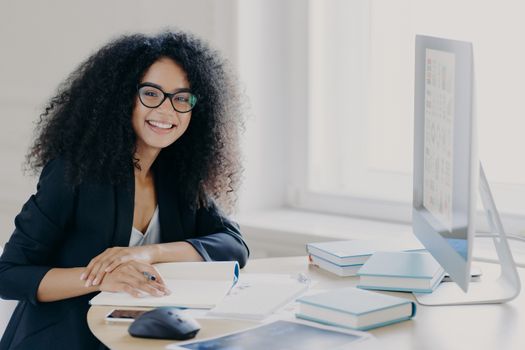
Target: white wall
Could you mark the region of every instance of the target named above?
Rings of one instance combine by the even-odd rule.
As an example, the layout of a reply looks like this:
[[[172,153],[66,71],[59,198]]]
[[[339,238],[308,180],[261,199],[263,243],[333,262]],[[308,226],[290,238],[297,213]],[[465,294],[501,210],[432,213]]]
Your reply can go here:
[[[307,91],[306,82],[307,62],[305,58],[307,53],[307,1],[297,0],[284,1],[280,0],[247,0],[238,2],[238,57],[240,77],[244,83],[245,93],[249,96],[251,103],[244,142],[245,164],[245,179],[240,199],[240,214],[244,214],[257,210],[279,207],[284,205],[291,169],[292,121],[296,117],[305,121],[301,125],[306,126],[306,105]]]
[[[237,60],[236,49],[236,0],[160,0],[153,1],[141,0],[116,0],[112,1],[96,0],[86,1],[54,0],[42,1],[18,0],[0,2],[0,117],[3,123],[0,131],[0,245],[4,245],[14,228],[13,219],[30,194],[34,192],[36,179],[23,176],[21,169],[32,135],[33,125],[47,100],[52,96],[58,84],[85,58],[110,39],[126,32],[154,32],[169,26],[190,31],[203,38],[221,51],[235,65]]]
[[[308,2],[300,0],[192,0],[173,0],[151,1],[143,0],[89,1],[52,0],[44,2],[23,0],[14,2],[0,2],[0,42],[2,46],[0,58],[0,116],[5,123],[0,133],[0,246],[6,242],[14,227],[13,220],[23,204],[35,189],[36,178],[24,176],[21,167],[32,138],[33,126],[46,102],[53,94],[58,84],[84,59],[111,38],[126,32],[154,32],[163,27],[172,26],[195,33],[220,50],[236,69],[247,104],[246,108],[247,122],[242,146],[245,166],[244,181],[240,194],[238,210],[240,214],[285,205],[285,193],[292,169],[290,165],[291,145],[301,146],[292,142],[291,124],[295,117],[306,128],[307,16]]]

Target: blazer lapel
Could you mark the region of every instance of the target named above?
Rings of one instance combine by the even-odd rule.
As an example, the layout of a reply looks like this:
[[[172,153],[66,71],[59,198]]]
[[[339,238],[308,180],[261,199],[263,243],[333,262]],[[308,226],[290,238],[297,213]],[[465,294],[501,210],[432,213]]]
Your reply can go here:
[[[129,242],[133,223],[134,203],[134,195],[135,187],[134,176],[131,176],[127,183],[115,186],[116,196],[116,225],[113,243],[114,246],[129,246]]]

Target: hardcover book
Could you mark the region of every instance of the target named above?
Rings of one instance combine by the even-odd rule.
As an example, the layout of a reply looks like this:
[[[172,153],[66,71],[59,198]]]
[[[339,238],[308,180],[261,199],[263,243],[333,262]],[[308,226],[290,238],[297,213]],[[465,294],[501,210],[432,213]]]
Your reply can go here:
[[[361,277],[357,287],[367,289],[428,293],[434,290],[444,277],[444,270],[428,252],[378,252],[373,254],[357,273]]]
[[[296,314],[296,317],[325,324],[349,328],[359,330],[366,330],[410,319],[415,316],[416,308],[415,303],[409,300],[401,298],[370,291],[363,290],[352,287],[348,287],[313,295],[301,297],[297,300],[299,304],[299,310]]]
[[[306,247],[307,253],[326,260],[338,265],[343,266],[360,264],[364,264],[371,255],[378,251],[391,251],[414,250],[423,248],[419,242],[401,242],[397,240],[356,240],[332,241],[312,243],[308,243]]]
[[[312,264],[317,266],[325,270],[333,273],[341,277],[356,276],[358,271],[362,266],[362,264],[344,265],[338,265],[334,263],[312,254],[310,253],[309,258]]]

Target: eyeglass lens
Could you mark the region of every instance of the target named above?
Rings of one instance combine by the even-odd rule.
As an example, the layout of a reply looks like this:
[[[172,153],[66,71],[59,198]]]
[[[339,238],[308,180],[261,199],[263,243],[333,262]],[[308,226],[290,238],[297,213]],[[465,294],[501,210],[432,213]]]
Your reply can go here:
[[[139,88],[139,97],[142,103],[147,107],[151,108],[155,108],[161,105],[168,94],[166,94],[161,90],[157,88],[150,86],[143,86]],[[174,94],[170,96],[171,104],[175,110],[181,113],[185,113],[191,111],[195,105],[197,101],[196,96],[190,92],[183,91]]]

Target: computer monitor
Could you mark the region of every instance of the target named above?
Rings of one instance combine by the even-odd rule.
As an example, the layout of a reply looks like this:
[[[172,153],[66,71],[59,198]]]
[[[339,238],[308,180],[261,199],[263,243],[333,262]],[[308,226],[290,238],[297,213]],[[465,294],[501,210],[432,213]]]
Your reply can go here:
[[[415,294],[419,302],[426,304],[485,303],[508,301],[519,294],[520,282],[490,190],[477,156],[474,70],[473,49],[471,43],[419,35],[416,37],[415,66],[413,207],[412,214],[413,232],[426,248],[442,266],[456,284],[443,284],[431,295]],[[495,237],[496,248],[502,267],[500,279],[491,284],[473,284],[469,287],[473,245],[474,240],[477,197],[478,188]]]

